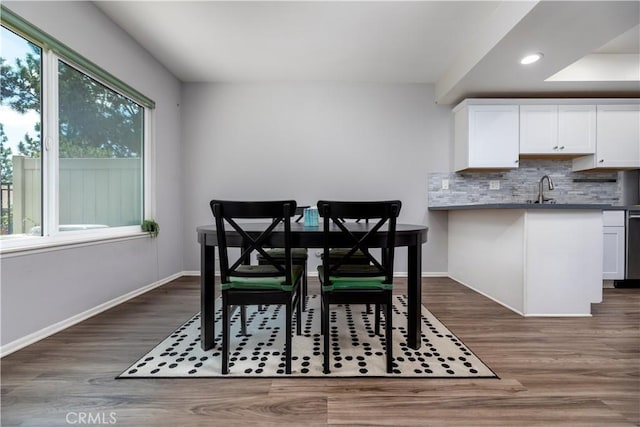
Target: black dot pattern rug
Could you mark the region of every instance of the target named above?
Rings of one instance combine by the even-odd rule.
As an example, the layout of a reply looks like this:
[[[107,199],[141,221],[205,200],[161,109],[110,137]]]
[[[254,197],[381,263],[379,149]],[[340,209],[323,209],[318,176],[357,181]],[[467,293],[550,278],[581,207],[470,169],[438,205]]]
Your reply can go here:
[[[302,313],[302,335],[296,336],[294,323],[292,374],[286,375],[284,371],[284,307],[276,305],[264,306],[261,311],[257,306],[247,307],[247,335],[241,335],[239,310],[232,316],[229,373],[223,377],[409,377],[432,378],[496,378],[495,374],[462,342],[423,306],[422,311],[422,347],[418,350],[408,348],[406,340],[406,322],[407,303],[406,296],[395,296],[393,326],[394,371],[390,375],[386,371],[386,361],[384,349],[384,315],[381,316],[381,335],[375,335],[375,321],[373,311],[367,314],[365,305],[332,305],[330,329],[331,339],[331,374],[323,374],[323,338],[320,332],[320,296],[311,294],[308,298],[307,311]],[[154,378],[221,377],[221,310],[216,311],[216,346],[204,352],[200,344],[200,314],[195,315],[159,344],[122,373],[117,378]]]

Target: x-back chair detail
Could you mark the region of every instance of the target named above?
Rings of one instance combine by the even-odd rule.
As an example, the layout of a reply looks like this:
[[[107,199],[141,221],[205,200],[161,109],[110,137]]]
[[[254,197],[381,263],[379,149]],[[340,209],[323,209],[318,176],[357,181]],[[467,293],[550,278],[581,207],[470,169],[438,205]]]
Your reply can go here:
[[[396,222],[401,206],[401,201],[347,202],[342,201],[318,201],[319,216],[323,218],[323,232],[325,236],[322,265],[317,268],[321,282],[322,296],[322,332],[324,336],[324,373],[330,373],[330,339],[329,324],[331,304],[372,304],[385,306],[385,341],[387,361],[387,372],[393,372],[392,313],[393,268],[395,245]],[[344,254],[340,259],[330,259],[329,234],[335,228],[339,229],[345,239]],[[364,227],[345,223],[344,219],[378,220],[371,228],[367,221]],[[368,263],[354,263],[352,259],[356,254],[364,254]],[[372,241],[376,242],[374,247],[381,247],[380,256],[375,257],[369,249]],[[379,311],[376,307],[376,334],[379,326]]]
[[[291,241],[291,220],[296,210],[295,200],[273,201],[233,201],[211,200],[210,206],[215,219],[220,259],[220,273],[221,279],[223,320],[222,347],[222,373],[227,375],[229,368],[230,321],[233,306],[264,305],[275,304],[284,305],[286,313],[285,366],[286,373],[291,373],[292,331],[292,317],[294,306],[296,310],[296,334],[301,335],[301,306],[302,302],[300,286],[303,270],[302,266],[293,264]],[[240,235],[244,243],[240,255],[232,263],[229,254],[226,232],[228,226]],[[274,258],[263,247],[273,246],[272,233],[279,226],[284,226],[284,241],[275,242],[285,250],[282,258]],[[262,219],[269,221],[264,224],[264,229],[257,230],[255,221],[246,223],[238,220],[255,220]],[[260,255],[263,263],[259,265],[251,265],[251,259],[254,252]]]

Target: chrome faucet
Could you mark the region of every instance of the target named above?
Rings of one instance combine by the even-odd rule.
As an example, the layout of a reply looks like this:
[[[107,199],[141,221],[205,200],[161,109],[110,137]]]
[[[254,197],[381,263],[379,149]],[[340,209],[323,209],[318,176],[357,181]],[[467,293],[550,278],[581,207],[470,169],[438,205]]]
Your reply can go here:
[[[548,189],[553,191],[554,187],[553,182],[550,176],[546,175],[545,175],[540,179],[539,184],[539,191],[537,203],[541,204],[547,201],[550,201],[554,199],[544,197],[543,188],[543,183],[546,177],[548,184]]]

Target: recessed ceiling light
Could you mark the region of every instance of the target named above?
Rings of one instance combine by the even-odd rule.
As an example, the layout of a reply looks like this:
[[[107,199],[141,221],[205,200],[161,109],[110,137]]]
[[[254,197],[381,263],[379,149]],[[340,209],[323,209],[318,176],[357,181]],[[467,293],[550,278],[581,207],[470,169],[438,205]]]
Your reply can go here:
[[[542,58],[544,54],[540,53],[533,53],[535,54],[531,54],[527,55],[521,59],[520,63],[524,65],[528,65],[536,62]]]

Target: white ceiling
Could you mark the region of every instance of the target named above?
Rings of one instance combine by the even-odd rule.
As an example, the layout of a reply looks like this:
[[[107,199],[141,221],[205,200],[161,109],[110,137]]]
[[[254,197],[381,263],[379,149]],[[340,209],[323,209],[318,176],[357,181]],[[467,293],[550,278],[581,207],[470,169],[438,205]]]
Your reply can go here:
[[[519,96],[561,94],[640,96],[640,76],[634,81],[616,81],[544,82],[548,78],[590,53],[613,53],[638,54],[638,30],[632,31],[640,22],[640,2],[581,1],[559,2],[511,1],[359,1],[252,2],[246,1],[97,1],[96,5],[184,82],[299,81],[377,82],[432,83],[436,85],[436,101],[448,105],[470,96]],[[543,60],[527,69],[519,64],[519,58],[528,51],[542,51],[545,55]]]

